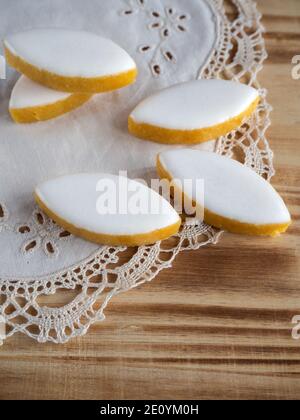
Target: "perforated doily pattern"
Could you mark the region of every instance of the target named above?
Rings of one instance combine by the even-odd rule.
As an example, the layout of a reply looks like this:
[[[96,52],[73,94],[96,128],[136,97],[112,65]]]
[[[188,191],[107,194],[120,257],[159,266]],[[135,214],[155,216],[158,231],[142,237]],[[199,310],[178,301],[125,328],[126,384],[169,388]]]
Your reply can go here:
[[[172,263],[179,252],[199,248],[217,243],[222,233],[204,224],[194,225],[185,224],[177,236],[168,241],[132,250],[123,248],[103,247],[86,260],[64,271],[45,278],[26,279],[0,279],[0,312],[7,325],[7,338],[18,332],[23,333],[40,342],[66,343],[69,339],[85,334],[92,323],[104,320],[104,311],[110,300],[118,294],[129,290],[153,279],[161,270],[171,267]],[[252,0],[232,0],[228,2],[230,13],[226,14],[223,0],[205,0],[213,9],[218,21],[219,36],[218,44],[209,61],[199,76],[207,78],[218,77],[237,80],[254,86],[260,90],[262,101],[254,116],[238,130],[218,140],[215,152],[239,159],[269,181],[274,174],[273,163],[273,156],[268,144],[265,133],[270,123],[269,119],[270,107],[266,100],[266,91],[260,87],[257,81],[257,74],[262,67],[266,54],[260,16]],[[55,253],[55,243],[47,240],[47,221],[37,218],[38,226],[33,226],[33,220],[23,226],[18,226],[22,233],[29,234],[28,229],[32,229],[31,243],[24,242],[25,251],[37,245],[34,234],[38,229],[43,229],[45,239],[43,245],[48,253]],[[63,289],[73,291],[75,298],[66,306],[59,308],[52,308],[40,305],[40,297],[58,294]],[[1,203],[0,208],[0,231],[9,227],[9,210]],[[153,76],[157,76],[157,72],[152,64]],[[58,235],[67,233],[57,231]]]

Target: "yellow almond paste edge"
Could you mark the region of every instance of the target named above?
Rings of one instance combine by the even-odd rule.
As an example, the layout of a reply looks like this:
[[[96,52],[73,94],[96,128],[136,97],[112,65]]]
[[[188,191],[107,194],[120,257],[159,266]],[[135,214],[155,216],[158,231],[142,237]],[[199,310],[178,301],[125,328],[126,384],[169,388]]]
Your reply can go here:
[[[138,72],[136,67],[127,72],[123,72],[116,75],[93,78],[73,77],[61,76],[51,72],[37,68],[24,60],[22,58],[15,55],[5,46],[4,49],[7,63],[18,71],[34,81],[50,88],[60,91],[74,93],[102,93],[122,88],[135,82]]]
[[[223,123],[213,126],[205,128],[192,130],[177,130],[164,128],[144,123],[137,123],[130,115],[128,121],[128,128],[130,133],[139,138],[165,144],[193,144],[202,143],[219,137],[227,134],[233,130],[241,126],[244,120],[250,117],[256,109],[260,101],[260,97],[257,97],[248,108],[239,115]]]
[[[275,237],[286,231],[292,222],[284,224],[274,224],[258,225],[245,223],[232,219],[221,216],[210,211],[209,209],[205,208],[204,211],[204,220],[208,225],[234,233],[241,234],[256,236],[268,236]],[[158,174],[161,179],[166,179],[171,183],[173,178],[172,176],[163,165],[160,160],[159,156],[157,156],[157,168]],[[184,200],[195,206],[197,205],[194,200],[191,200],[182,190],[175,186],[172,187],[176,189],[176,193],[182,194]]]
[[[111,246],[136,246],[149,245],[159,241],[167,239],[176,234],[177,234],[181,225],[181,220],[174,224],[162,229],[143,234],[131,235],[119,235],[121,236],[114,235],[100,234],[76,227],[63,219],[50,210],[44,203],[36,193],[34,193],[34,198],[41,210],[59,225],[75,236],[80,237],[94,243]]]
[[[60,100],[50,104],[32,107],[20,108],[9,108],[10,115],[16,123],[32,123],[36,122],[49,120],[57,117],[67,113],[79,107],[88,101],[93,95],[81,93],[77,93],[69,96],[68,98]]]

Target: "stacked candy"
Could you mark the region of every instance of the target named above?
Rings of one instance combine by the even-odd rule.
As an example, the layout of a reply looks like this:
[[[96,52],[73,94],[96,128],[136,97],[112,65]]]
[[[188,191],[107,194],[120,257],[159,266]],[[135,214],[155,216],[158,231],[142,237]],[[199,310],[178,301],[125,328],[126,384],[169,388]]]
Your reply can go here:
[[[127,86],[135,81],[137,74],[137,69],[134,62],[127,52],[110,40],[88,32],[58,29],[41,29],[18,33],[7,38],[4,42],[5,53],[7,62],[22,74],[12,92],[9,108],[13,119],[19,123],[25,123],[46,120],[59,116],[76,108],[88,101],[93,94],[111,91]]]

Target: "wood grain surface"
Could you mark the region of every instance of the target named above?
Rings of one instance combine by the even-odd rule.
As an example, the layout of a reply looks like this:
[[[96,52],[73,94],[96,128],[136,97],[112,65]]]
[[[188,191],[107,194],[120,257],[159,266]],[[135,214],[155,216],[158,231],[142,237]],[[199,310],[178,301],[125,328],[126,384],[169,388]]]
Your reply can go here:
[[[269,89],[269,99],[274,108],[272,115],[272,126],[267,135],[275,154],[276,175],[273,182],[285,199],[291,211],[294,222],[287,234],[277,239],[259,239],[226,234],[217,246],[180,254],[172,269],[165,271],[153,282],[115,298],[106,311],[107,320],[91,328],[88,335],[64,345],[40,345],[21,335],[10,338],[0,350],[0,399],[235,399],[298,399],[300,395],[300,341],[293,340],[291,335],[293,315],[300,315],[300,112],[300,81],[291,79],[292,57],[300,53],[300,0],[259,0],[258,5],[264,16],[263,20],[267,30],[266,39],[269,58],[260,77],[261,83]],[[52,297],[55,303],[62,304],[70,298],[67,293]]]

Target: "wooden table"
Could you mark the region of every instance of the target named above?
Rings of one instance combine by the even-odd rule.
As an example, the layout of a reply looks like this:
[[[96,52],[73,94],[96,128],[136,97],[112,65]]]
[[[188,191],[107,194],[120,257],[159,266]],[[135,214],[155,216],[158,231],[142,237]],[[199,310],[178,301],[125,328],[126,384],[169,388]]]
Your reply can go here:
[[[106,311],[107,321],[91,328],[88,335],[63,346],[51,345],[39,345],[24,336],[14,336],[0,350],[0,399],[38,399],[146,399],[277,398],[300,398],[300,341],[293,340],[291,335],[293,315],[300,315],[300,255],[299,251],[300,217],[300,81],[291,80],[292,56],[300,53],[300,0],[259,0],[258,4],[264,15],[264,23],[267,29],[266,40],[270,57],[260,77],[261,83],[269,89],[269,99],[274,107],[272,127],[267,134],[274,152],[277,174],[273,181],[288,203],[295,223],[286,235],[276,239],[258,239],[227,234],[217,246],[180,254],[173,268],[164,272],[152,283],[116,298]],[[68,297],[60,295],[61,304]]]

